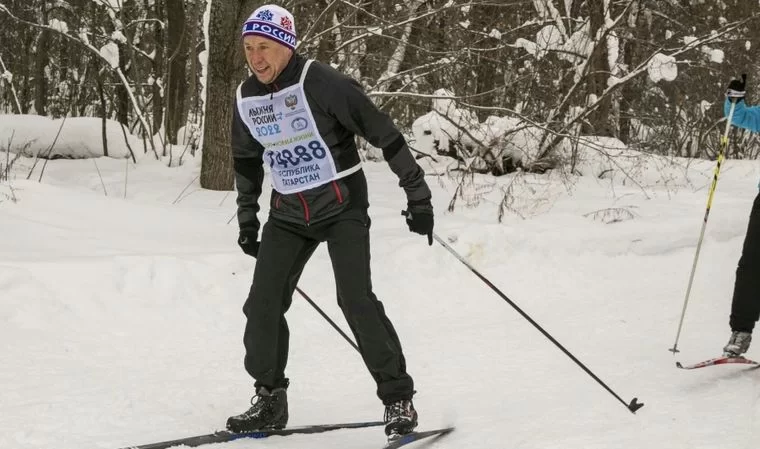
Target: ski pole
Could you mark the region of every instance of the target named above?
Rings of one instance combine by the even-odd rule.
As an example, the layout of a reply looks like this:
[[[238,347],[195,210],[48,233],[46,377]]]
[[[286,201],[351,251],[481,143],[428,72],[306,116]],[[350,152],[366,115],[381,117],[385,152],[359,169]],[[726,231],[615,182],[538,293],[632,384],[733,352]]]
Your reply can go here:
[[[677,348],[688,303],[702,244],[714,194],[716,189],[721,166],[729,143],[728,136],[737,100],[736,98],[732,98],[729,114],[726,123],[725,131],[720,140],[719,152],[711,186],[709,191],[706,209],[695,253],[687,287],[674,345],[669,351],[675,353],[679,352]],[[746,82],[746,74],[742,74],[743,83]]]
[[[468,268],[489,287],[493,290],[522,316],[545,336],[598,383],[626,407],[630,412],[634,413],[645,404],[637,402],[637,398],[633,398],[631,402],[627,403],[586,366],[581,362],[552,336],[545,330],[525,312],[511,300],[484,276],[473,267],[459,254],[437,235],[433,233],[433,238]]]
[[[315,308],[320,315],[345,339],[354,349],[360,352],[358,347],[340,328],[316,303],[312,301],[310,297],[298,287],[296,287],[296,291],[302,296],[303,296],[310,305]]]

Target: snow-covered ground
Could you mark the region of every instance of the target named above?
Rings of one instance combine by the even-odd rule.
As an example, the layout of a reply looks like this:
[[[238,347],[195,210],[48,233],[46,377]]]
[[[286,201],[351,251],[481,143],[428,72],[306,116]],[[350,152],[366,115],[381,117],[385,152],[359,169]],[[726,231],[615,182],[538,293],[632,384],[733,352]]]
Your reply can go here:
[[[628,402],[635,396],[646,405],[634,415],[563,354],[441,245],[428,246],[424,238],[409,233],[399,213],[406,203],[386,163],[365,164],[370,185],[374,285],[401,337],[418,391],[415,401],[422,429],[454,423],[458,429],[436,448],[519,449],[757,448],[760,443],[760,372],[736,365],[689,371],[677,370],[674,361],[693,362],[717,355],[729,336],[728,317],[735,270],[759,174],[755,162],[728,161],[722,169],[676,358],[671,352],[705,207],[714,162],[693,162],[673,178],[665,168],[649,168],[653,180],[664,174],[669,183],[612,181],[589,176],[568,179],[557,175],[478,177],[465,185],[454,214],[446,211],[458,183],[442,174],[443,166],[423,162],[434,196],[437,233]],[[178,438],[222,428],[228,416],[246,410],[253,387],[242,366],[243,305],[255,262],[236,247],[235,193],[205,191],[198,186],[199,160],[174,168],[146,157],[129,166],[125,193],[125,160],[97,158],[104,187],[92,159],[50,161],[40,184],[38,167],[29,181],[25,179],[34,160],[22,158],[15,163],[10,182],[0,182],[0,384],[0,448],[56,449],[115,448]],[[292,335],[290,365],[290,425],[382,419],[382,409],[359,355],[298,295],[288,315]],[[226,443],[224,448],[379,448],[385,440],[381,428]],[[334,285],[326,248],[317,250],[298,285],[345,328],[335,301]],[[497,222],[498,204],[509,185],[512,201],[502,224]]]

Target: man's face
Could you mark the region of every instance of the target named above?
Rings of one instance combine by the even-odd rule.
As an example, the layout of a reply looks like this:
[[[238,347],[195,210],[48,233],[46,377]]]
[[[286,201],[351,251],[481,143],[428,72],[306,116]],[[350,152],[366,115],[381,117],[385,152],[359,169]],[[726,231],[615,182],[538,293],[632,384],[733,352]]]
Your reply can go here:
[[[243,37],[243,43],[247,62],[257,79],[264,84],[269,84],[273,82],[286,66],[292,55],[292,50],[285,46],[265,37],[254,35],[248,35]]]

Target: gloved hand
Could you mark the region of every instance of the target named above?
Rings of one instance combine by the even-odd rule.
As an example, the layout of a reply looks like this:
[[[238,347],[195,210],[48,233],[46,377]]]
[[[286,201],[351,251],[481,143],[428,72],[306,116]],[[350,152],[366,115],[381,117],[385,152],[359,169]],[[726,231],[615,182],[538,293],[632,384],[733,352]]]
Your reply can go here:
[[[746,74],[742,74],[742,80],[734,79],[730,81],[726,94],[728,98],[735,102],[737,102],[745,98],[746,92]]]
[[[256,258],[257,256],[260,244],[257,240],[257,236],[241,231],[238,240],[238,245],[240,246],[244,253],[252,257]]]
[[[429,245],[432,245],[433,239],[434,218],[433,209],[429,199],[417,202],[409,202],[407,210],[401,212],[406,218],[406,222],[410,231],[422,235],[427,235]]]

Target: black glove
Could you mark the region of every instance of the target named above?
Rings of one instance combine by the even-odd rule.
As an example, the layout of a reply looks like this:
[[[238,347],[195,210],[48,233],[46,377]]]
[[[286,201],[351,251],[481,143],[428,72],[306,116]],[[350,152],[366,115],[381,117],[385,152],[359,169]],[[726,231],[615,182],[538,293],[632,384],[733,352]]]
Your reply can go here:
[[[252,257],[256,258],[257,256],[260,244],[256,239],[256,235],[251,235],[244,232],[241,232],[238,239],[238,245],[240,246],[244,253]]]
[[[746,92],[746,74],[742,74],[742,80],[735,79],[730,82],[727,89],[726,96],[733,101],[737,102],[745,98]]]
[[[402,215],[406,216],[406,222],[410,231],[422,235],[427,235],[429,245],[432,245],[433,239],[434,218],[433,209],[429,199],[415,203],[409,202],[407,211],[402,211]]]

